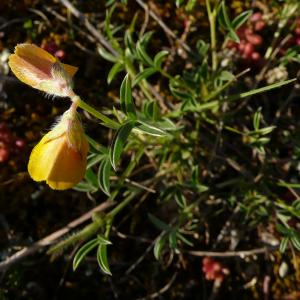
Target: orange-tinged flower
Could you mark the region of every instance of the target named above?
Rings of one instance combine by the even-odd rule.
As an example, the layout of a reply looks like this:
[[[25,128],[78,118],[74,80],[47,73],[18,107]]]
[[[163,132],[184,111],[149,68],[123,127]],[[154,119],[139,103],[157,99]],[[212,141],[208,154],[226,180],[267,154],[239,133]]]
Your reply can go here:
[[[84,176],[86,168],[87,155],[89,146],[85,136],[82,126],[75,109],[71,106],[69,110],[64,113],[61,119],[53,129],[45,135],[32,151],[28,166],[28,171],[33,180],[38,181],[45,181],[53,189],[61,190],[68,189],[80,182]]]
[[[9,56],[9,66],[18,79],[28,85],[52,95],[60,96],[64,97],[72,95],[72,78],[77,71],[76,67],[60,63],[59,60],[43,49],[33,44],[18,44],[15,48],[15,53]]]

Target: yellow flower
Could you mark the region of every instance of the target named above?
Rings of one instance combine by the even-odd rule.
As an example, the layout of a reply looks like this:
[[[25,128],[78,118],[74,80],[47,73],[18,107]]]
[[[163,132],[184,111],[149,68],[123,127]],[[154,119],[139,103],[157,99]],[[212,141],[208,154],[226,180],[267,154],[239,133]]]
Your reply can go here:
[[[60,96],[64,97],[72,95],[72,87],[71,89],[72,78],[77,71],[76,67],[60,63],[59,60],[43,49],[33,44],[18,44],[15,48],[15,53],[9,56],[9,61],[8,63],[12,71],[19,80],[32,87],[40,90],[52,95]]]
[[[76,107],[71,106],[69,110],[64,113],[61,119],[53,129],[45,135],[32,151],[28,165],[28,171],[33,180],[38,181],[45,181],[53,189],[62,190],[70,188],[80,182],[84,176],[86,168],[87,155],[89,147],[80,121],[76,111]]]

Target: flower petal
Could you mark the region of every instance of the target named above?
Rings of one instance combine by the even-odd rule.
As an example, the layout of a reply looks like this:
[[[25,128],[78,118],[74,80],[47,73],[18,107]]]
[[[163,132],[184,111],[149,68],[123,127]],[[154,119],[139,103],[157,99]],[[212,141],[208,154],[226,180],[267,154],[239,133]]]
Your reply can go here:
[[[55,139],[50,138],[51,131],[41,139],[41,140],[34,148],[31,153],[28,165],[28,171],[33,180],[37,181],[41,181],[46,180],[51,172],[57,156],[58,156],[61,150],[62,145],[61,141],[64,137],[60,137]]]
[[[15,53],[26,60],[31,61],[33,65],[38,64],[42,65],[41,66],[41,67],[45,66],[45,62],[53,64],[56,62],[57,58],[55,57],[45,50],[33,44],[18,44],[15,49]],[[68,74],[72,77],[74,76],[78,69],[79,68],[66,64],[62,64],[63,67]]]
[[[33,87],[35,87],[39,84],[40,80],[38,76],[37,75],[37,70],[34,68],[27,62],[18,56],[14,54],[13,54],[9,56],[9,60],[8,63],[12,71],[19,80],[24,83]]]
[[[66,189],[71,187],[75,185],[81,181],[84,176],[86,168],[86,162],[87,148],[85,148],[84,153],[80,153],[69,146],[66,138],[62,145],[50,172],[47,179],[47,183],[54,189]]]
[[[22,43],[24,44],[18,44],[15,48],[15,54],[21,57],[27,58],[27,59],[32,60],[39,59],[37,60],[43,61],[47,61],[50,63],[54,63],[56,60],[56,58],[48,52],[45,50],[39,47],[34,44]]]
[[[78,68],[77,67],[66,64],[61,63],[63,64],[62,65],[65,70],[71,77],[71,78],[75,75],[78,70]]]

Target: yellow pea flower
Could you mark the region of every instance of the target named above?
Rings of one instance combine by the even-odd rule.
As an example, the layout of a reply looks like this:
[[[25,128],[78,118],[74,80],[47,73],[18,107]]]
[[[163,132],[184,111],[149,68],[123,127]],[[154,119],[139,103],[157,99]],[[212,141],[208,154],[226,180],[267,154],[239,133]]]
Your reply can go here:
[[[87,159],[87,155],[89,147],[80,121],[76,111],[75,103],[64,113],[61,119],[50,132],[48,132],[34,148],[31,153],[28,165],[28,171],[33,180],[38,181],[45,181],[53,189],[61,190],[68,189],[72,187],[81,181],[85,174]]]
[[[18,79],[24,83],[29,85],[34,88],[38,89],[52,95],[65,97],[69,97],[73,94],[71,85],[72,79],[78,68],[65,64],[60,63],[59,60],[43,49],[33,44],[28,44],[18,44],[15,48],[15,52],[9,56],[9,61],[8,63],[12,71]]]

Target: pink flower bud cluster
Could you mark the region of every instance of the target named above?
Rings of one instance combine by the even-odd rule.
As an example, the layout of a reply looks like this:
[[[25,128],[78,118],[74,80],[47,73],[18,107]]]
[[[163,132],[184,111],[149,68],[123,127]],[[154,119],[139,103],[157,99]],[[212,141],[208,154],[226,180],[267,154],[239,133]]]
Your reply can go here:
[[[216,280],[220,282],[221,282],[224,280],[225,276],[229,274],[229,270],[226,268],[219,262],[210,257],[204,257],[202,261],[202,270],[205,275],[206,280],[214,281]]]
[[[259,63],[262,59],[261,55],[259,50],[263,42],[263,39],[260,33],[265,27],[267,23],[263,20],[263,16],[261,12],[257,12],[252,15],[248,24],[242,26],[237,30],[237,34],[240,38],[240,42],[238,43],[231,41],[227,42],[227,48],[235,50],[240,56],[245,64],[252,64]]]

